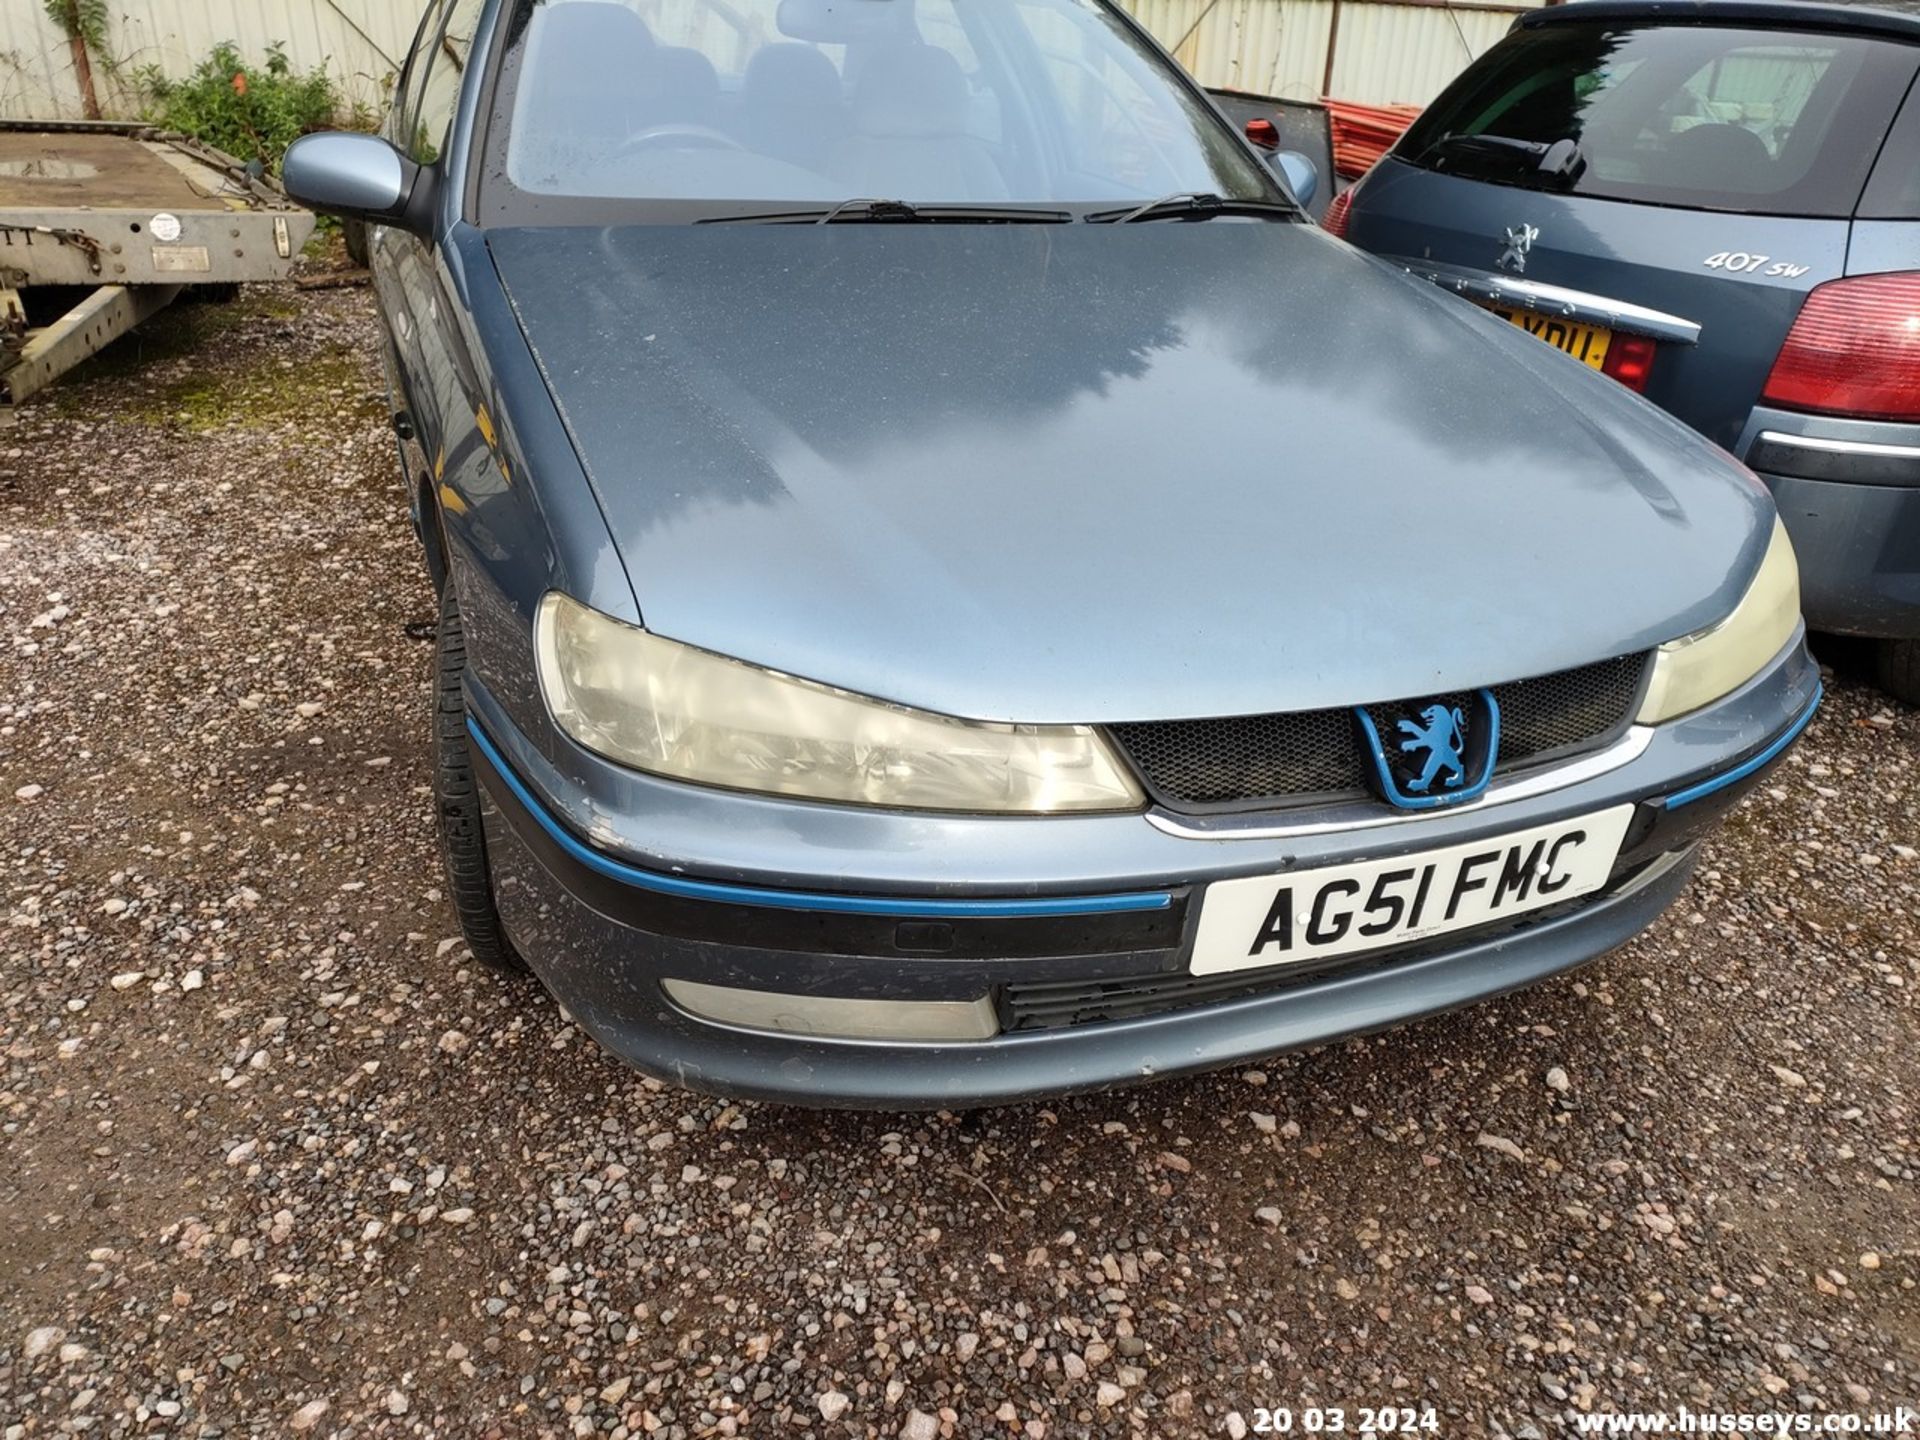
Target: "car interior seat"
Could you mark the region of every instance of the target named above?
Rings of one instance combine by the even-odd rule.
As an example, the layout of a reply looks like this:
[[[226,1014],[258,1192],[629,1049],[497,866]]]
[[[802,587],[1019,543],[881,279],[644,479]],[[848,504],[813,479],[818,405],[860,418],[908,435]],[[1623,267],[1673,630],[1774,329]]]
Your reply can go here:
[[[989,201],[1007,198],[1008,188],[987,144],[967,131],[970,89],[959,63],[949,52],[927,44],[896,43],[869,57],[854,88],[851,133],[832,149],[830,168],[853,195],[881,198],[918,198],[963,201]]]
[[[711,61],[697,50],[688,47],[660,46],[656,53],[654,68],[654,95],[647,108],[649,125],[686,125],[712,127],[717,123],[721,87],[716,69]]]
[[[847,133],[847,106],[841,74],[827,55],[809,44],[783,41],[762,47],[749,60],[741,86],[743,142],[752,151],[815,171],[823,169],[830,151]]]
[[[556,181],[582,174],[647,123],[645,97],[654,87],[658,48],[645,21],[631,9],[612,0],[569,0],[535,10],[528,40],[529,52],[549,49],[567,63],[529,64],[535,82],[517,109],[534,124],[514,128],[514,168]]]
[[[1764,191],[1775,160],[1765,141],[1753,131],[1738,124],[1717,122],[1698,125],[1676,134],[1668,146],[1658,178],[1666,187],[1696,189],[1712,192]]]

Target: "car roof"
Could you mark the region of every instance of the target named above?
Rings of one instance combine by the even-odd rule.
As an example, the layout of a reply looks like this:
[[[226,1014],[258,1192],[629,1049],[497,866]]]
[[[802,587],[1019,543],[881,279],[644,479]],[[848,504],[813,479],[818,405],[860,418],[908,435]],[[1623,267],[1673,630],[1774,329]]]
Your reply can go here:
[[[1575,0],[1527,12],[1516,22],[1515,28],[1532,29],[1556,24],[1601,21],[1663,22],[1681,24],[1714,23],[1799,30],[1834,30],[1920,41],[1920,0],[1874,0],[1870,3],[1805,3],[1801,0]]]

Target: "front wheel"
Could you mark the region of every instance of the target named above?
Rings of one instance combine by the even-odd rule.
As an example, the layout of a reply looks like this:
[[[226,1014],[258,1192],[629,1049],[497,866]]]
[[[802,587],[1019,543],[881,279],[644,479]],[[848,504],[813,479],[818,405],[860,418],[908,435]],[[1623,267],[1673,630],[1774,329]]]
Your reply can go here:
[[[441,591],[437,646],[434,786],[439,832],[449,891],[463,936],[475,960],[496,971],[516,973],[527,969],[504,932],[496,906],[487,860],[478,784],[474,773],[463,685],[466,657],[463,627],[453,587],[448,583]]]
[[[1878,646],[1878,677],[1881,688],[1894,697],[1910,705],[1920,706],[1920,639],[1882,640]]]

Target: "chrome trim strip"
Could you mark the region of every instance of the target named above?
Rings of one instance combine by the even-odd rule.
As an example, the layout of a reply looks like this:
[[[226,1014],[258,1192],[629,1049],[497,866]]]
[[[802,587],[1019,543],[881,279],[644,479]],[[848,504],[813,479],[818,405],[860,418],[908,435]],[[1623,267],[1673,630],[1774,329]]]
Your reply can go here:
[[[701,1021],[753,1033],[805,1040],[858,1040],[903,1043],[951,1043],[990,1039],[1000,1033],[999,1020],[990,994],[970,1000],[890,1000],[817,996],[718,985],[668,977],[660,982],[664,992],[675,1005]]]
[[[1692,857],[1699,843],[1693,842],[1657,857],[1617,890],[1600,892],[1596,898],[1612,901],[1622,900],[1642,890]]]
[[[1755,438],[1755,444],[1770,443],[1797,449],[1838,454],[1920,460],[1920,447],[1796,434],[1763,429]]]
[[[1508,275],[1438,262],[1387,255],[1386,260],[1431,283],[1470,298],[1590,322],[1676,344],[1693,345],[1699,341],[1701,327],[1697,322],[1628,302]]]
[[[1181,838],[1211,840],[1301,838],[1335,833],[1371,830],[1466,814],[1551,793],[1603,776],[1632,762],[1646,751],[1655,733],[1652,726],[1632,725],[1618,741],[1602,750],[1557,766],[1495,782],[1480,799],[1438,811],[1385,812],[1379,803],[1351,803],[1335,808],[1315,808],[1310,819],[1277,823],[1261,815],[1179,816],[1155,808],[1145,817],[1157,830]]]

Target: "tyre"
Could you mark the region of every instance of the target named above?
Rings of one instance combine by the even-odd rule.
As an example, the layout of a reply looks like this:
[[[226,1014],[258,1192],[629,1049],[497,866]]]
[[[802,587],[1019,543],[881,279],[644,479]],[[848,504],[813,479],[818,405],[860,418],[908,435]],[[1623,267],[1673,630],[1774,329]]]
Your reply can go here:
[[[463,935],[475,960],[489,968],[509,974],[527,969],[507,938],[496,909],[488,866],[477,781],[474,773],[463,689],[466,655],[461,616],[451,584],[441,590],[436,665],[435,746],[435,795],[440,840],[450,895]]]
[[[1878,646],[1878,676],[1880,687],[1894,697],[1910,705],[1920,706],[1920,639],[1882,640]]]
[[[357,220],[347,220],[342,223],[342,232],[345,251],[351,263],[356,266],[366,268],[370,260],[369,228],[366,222]]]

